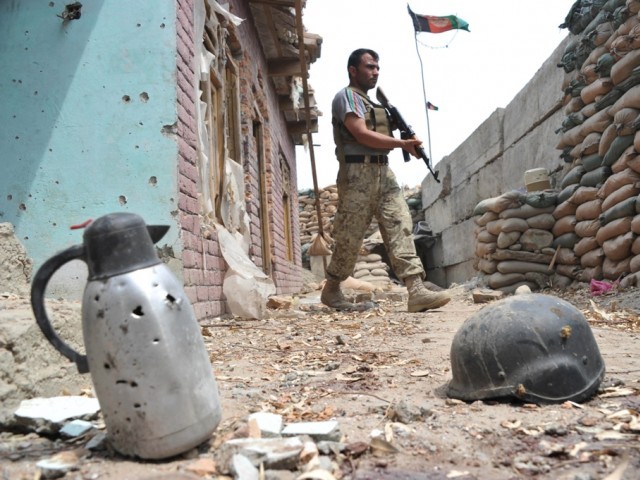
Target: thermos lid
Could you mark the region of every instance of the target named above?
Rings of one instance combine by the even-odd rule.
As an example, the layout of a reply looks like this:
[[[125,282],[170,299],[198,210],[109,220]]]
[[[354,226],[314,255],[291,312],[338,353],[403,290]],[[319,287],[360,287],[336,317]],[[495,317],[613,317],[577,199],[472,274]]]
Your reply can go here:
[[[86,229],[83,236],[86,250],[86,261],[89,272],[89,280],[103,279],[137,270],[161,263],[153,243],[161,239],[168,230],[169,226],[147,226],[142,218],[138,215],[126,212],[119,212],[102,216],[91,223]]]

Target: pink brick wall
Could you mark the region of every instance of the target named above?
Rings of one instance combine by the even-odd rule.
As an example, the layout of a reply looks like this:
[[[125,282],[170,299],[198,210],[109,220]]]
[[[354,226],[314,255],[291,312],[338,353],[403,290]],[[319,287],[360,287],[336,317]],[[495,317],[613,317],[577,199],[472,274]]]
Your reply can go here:
[[[245,174],[245,194],[250,222],[252,246],[249,253],[257,266],[263,267],[262,235],[259,217],[260,199],[257,155],[253,134],[253,122],[259,120],[263,123],[267,176],[266,181],[269,204],[268,213],[271,243],[272,277],[279,294],[295,293],[300,290],[302,277],[296,177],[295,148],[287,132],[283,114],[279,111],[277,93],[266,75],[260,78],[267,68],[246,0],[231,0],[229,8],[232,13],[248,20],[241,24],[238,37],[242,40],[243,55],[239,62],[241,85],[242,158]],[[177,131],[179,150],[178,172],[179,192],[178,204],[181,228],[183,276],[186,291],[200,321],[227,312],[222,287],[226,267],[215,236],[209,239],[203,237],[199,215],[200,209],[197,197],[198,173],[196,165],[196,116],[193,91],[195,42],[193,24],[193,0],[177,0],[177,62],[178,114]],[[282,195],[282,176],[280,171],[279,154],[283,155],[289,165],[291,180],[291,203],[294,256],[294,262],[286,261],[286,242],[283,236],[284,229]],[[254,105],[258,105],[259,115],[255,114]]]
[[[226,306],[222,290],[222,282],[226,266],[215,238],[207,239],[201,234],[200,205],[197,197],[198,191],[198,171],[196,165],[197,131],[194,92],[195,67],[194,58],[193,0],[177,0],[177,82],[178,114],[177,131],[179,151],[178,168],[179,197],[178,206],[181,229],[183,276],[185,290],[194,308],[197,317],[200,321],[226,313]]]

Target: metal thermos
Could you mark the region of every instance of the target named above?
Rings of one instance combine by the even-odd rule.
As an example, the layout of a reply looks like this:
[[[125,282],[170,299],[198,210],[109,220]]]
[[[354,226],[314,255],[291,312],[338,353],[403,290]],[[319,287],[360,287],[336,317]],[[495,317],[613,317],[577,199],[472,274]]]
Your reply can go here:
[[[182,453],[207,440],[220,422],[221,410],[215,377],[193,309],[181,285],[157,255],[154,245],[168,230],[169,226],[147,226],[140,216],[124,212],[105,215],[90,223],[84,232],[82,245],[76,245],[60,252],[45,262],[35,275],[31,292],[31,303],[38,324],[47,339],[65,356],[76,363],[80,373],[90,373],[106,426],[108,437],[116,450],[125,455],[149,459],[165,458]],[[44,303],[45,290],[52,275],[67,262],[80,259],[87,264],[89,273],[82,304],[82,325],[86,356],[76,352],[57,335],[47,316]]]

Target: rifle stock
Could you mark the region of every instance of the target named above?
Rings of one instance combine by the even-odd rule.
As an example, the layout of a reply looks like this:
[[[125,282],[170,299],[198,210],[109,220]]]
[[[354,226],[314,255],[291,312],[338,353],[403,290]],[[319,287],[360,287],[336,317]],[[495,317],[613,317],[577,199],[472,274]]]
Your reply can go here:
[[[376,93],[376,97],[382,106],[386,109],[398,128],[402,139],[416,138],[416,134],[412,128],[404,119],[396,107],[392,105],[380,87],[378,87]],[[430,160],[422,146],[417,146],[415,149],[417,154],[424,162],[436,181],[436,182],[440,183],[438,176],[438,172],[433,170]],[[408,152],[403,149],[403,157],[405,162],[410,161],[410,156]]]

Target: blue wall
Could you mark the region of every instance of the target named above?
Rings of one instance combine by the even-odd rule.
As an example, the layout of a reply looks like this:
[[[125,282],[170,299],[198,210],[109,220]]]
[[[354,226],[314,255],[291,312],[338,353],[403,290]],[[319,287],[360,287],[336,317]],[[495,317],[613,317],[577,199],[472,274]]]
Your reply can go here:
[[[176,7],[174,1],[146,2],[124,2],[120,0],[84,0],[80,19],[65,22],[59,17],[68,2],[23,0],[0,1],[0,159],[2,170],[0,177],[0,222],[11,222],[36,268],[55,252],[82,241],[82,231],[70,230],[70,226],[111,212],[128,211],[142,215],[148,224],[169,224],[171,230],[160,243],[178,249],[177,143],[171,128],[177,121],[176,84]]]

